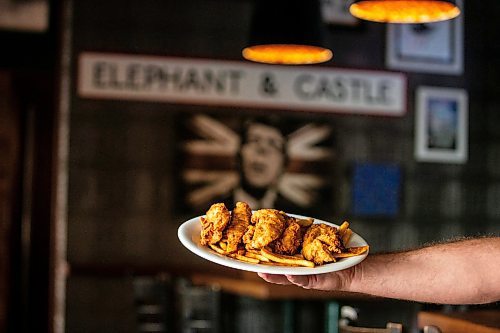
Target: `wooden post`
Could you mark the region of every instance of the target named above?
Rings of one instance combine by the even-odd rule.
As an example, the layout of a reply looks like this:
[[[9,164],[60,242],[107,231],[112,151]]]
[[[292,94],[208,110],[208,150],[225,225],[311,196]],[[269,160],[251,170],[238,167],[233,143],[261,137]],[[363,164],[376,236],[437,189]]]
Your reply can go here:
[[[7,317],[9,293],[10,255],[12,219],[12,210],[15,204],[15,189],[16,175],[18,168],[19,144],[19,125],[18,118],[12,104],[12,96],[10,75],[5,72],[0,72],[0,332],[5,332],[7,329]]]

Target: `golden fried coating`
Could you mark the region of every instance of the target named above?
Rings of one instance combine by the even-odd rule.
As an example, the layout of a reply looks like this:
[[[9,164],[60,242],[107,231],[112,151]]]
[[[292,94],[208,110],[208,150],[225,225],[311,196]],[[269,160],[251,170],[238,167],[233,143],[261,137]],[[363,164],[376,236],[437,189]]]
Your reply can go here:
[[[254,225],[250,225],[247,229],[247,230],[244,235],[242,239],[242,240],[244,244],[249,246],[251,244],[253,236],[255,231],[255,227]]]
[[[250,224],[252,213],[250,206],[246,203],[242,202],[237,202],[232,212],[231,220],[228,226],[224,232],[223,241],[227,242],[226,252],[231,253],[237,250],[238,246],[247,230]]]
[[[223,235],[224,230],[228,224],[231,218],[230,212],[223,203],[216,203],[211,206],[207,212],[205,218],[200,218],[202,226],[200,242],[203,245],[214,244],[220,241]]]
[[[302,243],[303,230],[304,230],[294,217],[286,216],[286,227],[283,232],[281,236],[273,242],[270,245],[274,252],[280,254],[292,255],[296,254],[298,250]]]
[[[253,212],[248,204],[244,202],[237,202],[233,210],[229,211],[223,203],[214,203],[200,220],[202,225],[200,243],[209,247],[218,254],[253,264],[314,267],[316,265],[328,264],[342,259],[367,253],[369,245],[345,248],[353,234],[347,221],[337,228],[325,223],[314,224],[314,218],[302,218],[287,215],[285,212],[274,209],[263,209]]]
[[[332,253],[327,250],[327,245],[323,243],[317,239],[315,239],[310,243],[308,245],[303,247],[302,252],[303,256],[308,260],[312,260],[315,264],[320,265],[325,263],[334,262],[337,260],[332,254]]]
[[[302,253],[305,258],[312,261],[316,264],[320,265],[326,263],[336,261],[334,254],[336,253],[340,253],[345,250],[340,237],[339,237],[337,228],[324,224],[314,224],[309,228],[304,236],[302,247]]]
[[[284,212],[273,209],[261,209],[252,214],[252,221],[255,225],[255,229],[250,246],[251,248],[256,249],[261,249],[280,237],[284,230],[286,226],[286,215]]]

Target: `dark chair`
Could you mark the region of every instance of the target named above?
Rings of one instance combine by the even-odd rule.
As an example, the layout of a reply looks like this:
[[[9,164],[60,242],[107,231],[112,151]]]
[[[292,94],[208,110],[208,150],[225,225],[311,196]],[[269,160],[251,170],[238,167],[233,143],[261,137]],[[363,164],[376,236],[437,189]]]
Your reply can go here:
[[[403,333],[403,325],[399,323],[388,322],[385,328],[379,328],[365,327],[353,326],[352,323],[357,321],[358,317],[357,310],[349,306],[343,306],[340,310],[339,333]],[[441,333],[441,330],[436,326],[431,325],[427,325],[419,329],[419,332],[424,333]]]
[[[168,318],[169,311],[172,311],[169,304],[170,284],[170,278],[166,275],[160,275],[156,276],[137,276],[133,278],[133,282],[137,324],[137,331],[140,333],[160,333],[169,332],[168,325],[169,321]]]
[[[214,287],[192,285],[188,280],[184,279],[177,280],[176,294],[176,298],[178,302],[179,322],[178,320],[179,331],[183,333],[196,333],[200,332],[209,333],[216,333],[220,332],[220,303],[221,293],[220,288]]]
[[[403,332],[403,328],[402,324],[388,322],[385,328],[372,328],[352,326],[341,323],[340,322],[339,329],[339,333],[401,333]]]

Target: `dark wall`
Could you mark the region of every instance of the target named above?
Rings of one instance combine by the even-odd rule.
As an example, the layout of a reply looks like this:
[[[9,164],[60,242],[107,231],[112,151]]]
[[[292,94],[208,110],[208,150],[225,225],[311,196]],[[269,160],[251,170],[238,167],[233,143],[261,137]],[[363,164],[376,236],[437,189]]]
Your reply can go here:
[[[404,173],[404,189],[400,215],[395,221],[354,221],[371,240],[375,250],[388,250],[405,244],[414,245],[451,236],[495,231],[498,214],[487,209],[488,193],[494,193],[489,180],[494,176],[497,146],[492,137],[496,131],[490,117],[495,117],[495,95],[489,92],[497,86],[487,81],[494,63],[492,33],[477,18],[476,13],[488,14],[485,3],[467,2],[465,13],[465,75],[437,75],[408,72],[408,112],[404,117],[393,119],[378,117],[328,115],[326,120],[333,124],[338,142],[340,179],[345,188],[339,190],[332,214],[334,218],[349,214],[349,167],[355,161],[394,162],[402,166]],[[174,193],[173,182],[172,151],[176,144],[172,135],[176,114],[190,108],[169,104],[137,103],[82,99],[74,95],[72,109],[70,184],[69,255],[72,260],[86,262],[101,256],[101,251],[111,251],[100,260],[134,261],[138,259],[162,263],[168,258],[157,247],[168,252],[165,243],[175,243],[173,232],[177,225],[168,202]],[[98,51],[241,60],[240,51],[245,44],[252,7],[251,1],[202,1],[188,0],[183,2],[165,1],[119,4],[113,1],[74,3],[73,52],[75,64],[79,53],[85,51]],[[420,85],[467,88],[470,100],[470,157],[468,163],[461,165],[416,162],[413,157],[414,125],[414,91]],[[324,66],[385,70],[385,24],[362,22],[354,27],[329,25],[327,39],[336,57]],[[129,232],[139,239],[128,250],[112,245],[126,242]],[[398,242],[403,226],[409,227],[412,243]],[[323,115],[307,114],[299,116],[308,119],[324,119]],[[71,242],[81,237],[86,237],[86,242]],[[285,116],[299,117],[298,113],[291,112]],[[218,112],[235,112],[221,107]],[[144,198],[139,198],[141,188]]]
[[[53,330],[52,323],[54,298],[52,293],[53,287],[52,251],[53,205],[55,193],[54,180],[56,173],[55,124],[57,120],[57,103],[55,99],[57,94],[57,67],[59,59],[60,1],[52,0],[48,2],[48,27],[42,31],[17,30],[3,24],[0,30],[0,41],[2,45],[2,51],[0,55],[0,70],[2,78],[2,114],[10,117],[0,120],[2,126],[12,136],[0,147],[0,159],[8,168],[1,172],[8,187],[8,195],[0,198],[0,209],[2,216],[2,248],[8,247],[8,252],[0,254],[3,264],[2,275],[8,277],[1,282],[8,292],[0,296],[4,306],[1,310],[7,323],[0,322],[0,330],[10,332],[27,332],[31,331],[46,332]],[[2,10],[14,12],[25,18],[24,3],[18,6],[3,1]],[[43,18],[33,17],[34,21],[40,22]]]
[[[356,231],[365,237],[374,252],[405,248],[456,237],[500,233],[500,210],[497,204],[500,200],[500,119],[497,77],[499,49],[495,34],[499,10],[497,1],[470,1],[465,6],[465,34],[464,39],[465,73],[458,76],[408,73],[408,112],[404,117],[392,119],[379,117],[285,113],[283,117],[318,119],[331,123],[336,132],[339,159],[333,171],[337,178],[335,199],[324,204],[332,207],[329,217],[333,221],[349,218]],[[187,265],[216,270],[217,268],[189,254],[177,240],[176,229],[187,216],[179,216],[172,205],[175,194],[176,169],[174,132],[176,115],[193,109],[170,104],[88,100],[78,97],[72,87],[70,160],[69,171],[68,259],[75,267],[89,265],[133,267],[137,265]],[[252,7],[252,1],[189,0],[177,1],[90,1],[75,1],[73,11],[73,72],[76,79],[76,60],[82,51],[96,51],[241,60],[240,51],[245,44]],[[469,161],[461,165],[416,162],[413,156],[414,132],[414,91],[420,85],[466,88],[469,94]],[[403,174],[401,210],[396,219],[357,218],[350,215],[351,167],[354,162],[379,162],[396,163],[402,167]],[[335,54],[334,60],[323,66],[385,70],[385,24],[362,22],[352,27],[329,25],[327,40]],[[86,297],[78,291],[79,279],[70,279],[68,318],[69,331],[78,332],[76,327],[87,319],[85,314],[72,299]],[[245,112],[232,109],[216,108],[218,113]],[[101,284],[94,284],[97,293]]]

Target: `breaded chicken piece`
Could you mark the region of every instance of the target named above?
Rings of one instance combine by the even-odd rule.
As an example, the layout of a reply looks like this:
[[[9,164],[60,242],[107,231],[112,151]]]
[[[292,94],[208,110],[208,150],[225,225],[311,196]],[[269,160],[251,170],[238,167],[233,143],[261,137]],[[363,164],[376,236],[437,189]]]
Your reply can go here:
[[[228,226],[224,232],[223,241],[227,242],[226,252],[229,253],[235,252],[238,248],[238,246],[247,230],[250,224],[251,219],[252,215],[252,211],[250,207],[247,203],[241,202],[237,202],[232,212],[231,220]]]
[[[200,242],[202,245],[213,244],[219,242],[223,235],[224,230],[230,221],[231,217],[230,211],[226,207],[223,203],[217,203],[212,205],[206,213],[206,217],[201,217],[200,219],[202,226]]]
[[[296,254],[298,250],[302,243],[303,229],[294,217],[286,216],[286,227],[281,236],[273,242],[270,245],[274,252],[280,254],[292,255]]]
[[[338,234],[337,228],[324,224],[314,224],[309,228],[304,236],[302,247],[302,253],[305,259],[313,261],[316,264],[320,265],[326,263],[333,262],[336,260],[333,255],[333,253],[340,253],[345,249]]]
[[[249,225],[242,239],[243,243],[245,244],[245,248],[250,249],[252,249],[251,246],[252,239],[255,231],[255,225]]]
[[[284,230],[286,226],[286,215],[284,212],[273,209],[261,209],[252,214],[252,221],[255,225],[255,229],[250,246],[251,248],[256,249],[261,249],[280,237]]]

